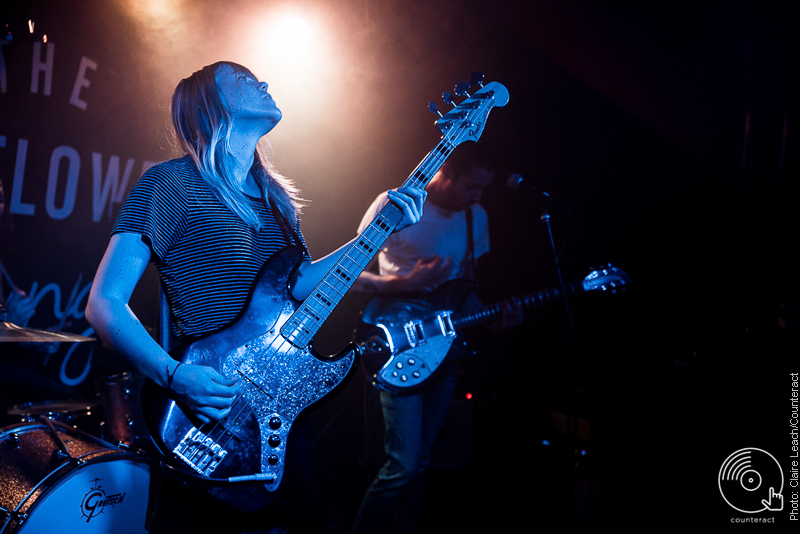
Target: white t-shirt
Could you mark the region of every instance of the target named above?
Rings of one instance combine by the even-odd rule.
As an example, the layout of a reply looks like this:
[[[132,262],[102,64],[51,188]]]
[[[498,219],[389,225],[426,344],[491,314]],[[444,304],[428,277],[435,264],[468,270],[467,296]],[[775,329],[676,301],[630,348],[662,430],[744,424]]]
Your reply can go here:
[[[404,275],[410,273],[418,260],[438,255],[445,259],[450,256],[457,266],[453,271],[451,279],[463,277],[464,258],[467,254],[467,232],[466,211],[455,212],[436,206],[431,203],[425,203],[421,220],[415,224],[389,236],[379,254],[380,275],[393,274]],[[474,257],[476,259],[489,251],[488,217],[484,208],[476,204],[471,207],[473,215]],[[387,202],[388,198],[385,192],[377,197],[365,214],[359,226],[358,232],[363,231]]]

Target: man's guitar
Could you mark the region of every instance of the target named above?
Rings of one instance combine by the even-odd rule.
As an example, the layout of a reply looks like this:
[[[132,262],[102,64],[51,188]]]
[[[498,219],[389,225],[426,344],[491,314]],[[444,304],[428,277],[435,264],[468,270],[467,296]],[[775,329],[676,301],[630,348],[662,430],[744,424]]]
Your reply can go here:
[[[228,416],[213,424],[200,425],[160,388],[151,387],[144,403],[151,435],[167,467],[238,511],[262,509],[273,500],[285,475],[287,446],[291,447],[292,428],[299,417],[330,396],[353,374],[359,354],[358,346],[351,344],[336,356],[323,357],[315,353],[310,345],[315,334],[400,221],[403,213],[391,203],[385,206],[324,277],[304,302],[294,301],[288,288],[292,276],[302,260],[302,252],[292,247],[271,257],[258,277],[247,305],[238,319],[226,328],[178,349],[171,355],[181,362],[211,366],[227,376],[241,378],[241,392]],[[508,92],[502,84],[492,82],[485,85],[473,78],[482,87],[470,96],[466,92],[470,84],[459,84],[466,99],[436,121],[443,135],[441,140],[402,185],[423,190],[455,147],[465,141],[478,141],[491,109],[508,103]]]
[[[493,322],[501,318],[503,306],[507,303],[516,303],[523,310],[558,300],[561,296],[559,289],[555,288],[524,295],[483,307],[461,311],[465,299],[472,290],[472,283],[466,280],[458,279],[447,282],[432,292],[370,298],[362,312],[361,325],[356,329],[355,339],[368,357],[375,357],[385,362],[374,376],[375,383],[386,390],[399,394],[411,394],[421,389],[443,364],[458,358],[454,345],[459,331],[465,328]],[[630,283],[629,276],[617,267],[611,266],[592,272],[582,280],[565,286],[565,292],[569,295],[590,291],[616,291]]]

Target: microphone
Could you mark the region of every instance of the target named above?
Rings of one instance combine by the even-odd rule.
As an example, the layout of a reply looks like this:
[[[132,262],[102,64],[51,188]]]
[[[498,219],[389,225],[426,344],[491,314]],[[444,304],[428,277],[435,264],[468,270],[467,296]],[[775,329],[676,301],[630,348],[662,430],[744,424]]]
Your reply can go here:
[[[530,180],[526,179],[522,175],[514,173],[509,176],[507,180],[507,184],[510,189],[521,191],[541,200],[562,206],[551,195],[533,184]]]

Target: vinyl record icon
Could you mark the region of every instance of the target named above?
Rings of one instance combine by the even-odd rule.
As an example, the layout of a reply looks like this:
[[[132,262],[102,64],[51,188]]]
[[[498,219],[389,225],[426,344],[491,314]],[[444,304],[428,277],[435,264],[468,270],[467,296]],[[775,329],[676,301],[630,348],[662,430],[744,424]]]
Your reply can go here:
[[[718,478],[719,489],[723,497],[729,505],[740,512],[749,513],[756,513],[769,509],[762,501],[769,502],[771,487],[774,494],[782,494],[783,486],[783,473],[776,459],[766,451],[755,448],[747,448],[736,451],[723,462]]]

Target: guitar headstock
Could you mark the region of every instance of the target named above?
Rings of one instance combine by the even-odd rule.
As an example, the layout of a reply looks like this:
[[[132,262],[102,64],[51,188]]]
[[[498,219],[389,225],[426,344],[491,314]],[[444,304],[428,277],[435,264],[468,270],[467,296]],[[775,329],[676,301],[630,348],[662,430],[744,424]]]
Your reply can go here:
[[[468,97],[457,106],[451,93],[444,93],[443,98],[446,103],[456,106],[444,115],[439,113],[434,103],[430,103],[429,110],[442,116],[435,122],[443,134],[444,138],[455,146],[465,141],[477,141],[482,134],[488,115],[492,108],[505,106],[509,99],[508,91],[503,85],[497,82],[490,82],[484,86],[482,82],[483,75],[479,73],[473,73],[469,82],[460,82],[454,89],[455,95]],[[469,92],[470,88],[476,85],[482,87],[470,96]]]
[[[583,287],[585,291],[598,290],[607,291],[613,294],[619,291],[623,291],[631,282],[630,277],[620,268],[610,264],[606,267],[595,270],[583,279]]]

